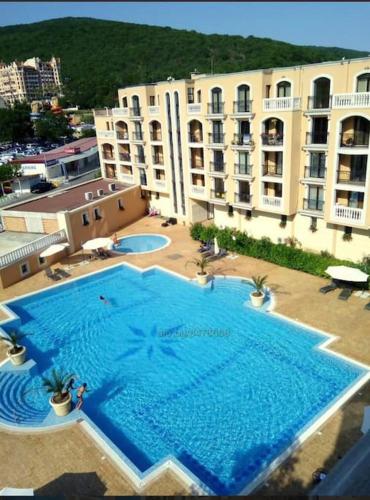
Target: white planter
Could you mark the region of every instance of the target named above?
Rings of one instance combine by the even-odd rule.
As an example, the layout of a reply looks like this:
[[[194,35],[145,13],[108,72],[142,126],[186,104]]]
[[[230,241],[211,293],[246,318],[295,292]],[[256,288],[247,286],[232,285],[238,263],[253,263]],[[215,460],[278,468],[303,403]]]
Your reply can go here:
[[[265,296],[265,293],[262,292],[261,295],[254,295],[258,292],[252,292],[250,295],[251,301],[253,306],[256,307],[261,307],[263,304]]]
[[[17,366],[21,365],[25,362],[26,354],[26,349],[23,345],[22,348],[23,349],[19,352],[15,354],[13,354],[10,352],[12,348],[8,349],[7,354],[7,355],[10,359],[12,363],[12,364]]]
[[[201,274],[200,272],[197,272],[196,275],[198,283],[203,286],[207,284],[208,280],[208,273]]]
[[[71,404],[72,398],[70,392],[67,399],[61,403],[55,403],[51,397],[50,402],[49,400],[50,404],[54,410],[54,411],[57,416],[66,416],[71,410]]]

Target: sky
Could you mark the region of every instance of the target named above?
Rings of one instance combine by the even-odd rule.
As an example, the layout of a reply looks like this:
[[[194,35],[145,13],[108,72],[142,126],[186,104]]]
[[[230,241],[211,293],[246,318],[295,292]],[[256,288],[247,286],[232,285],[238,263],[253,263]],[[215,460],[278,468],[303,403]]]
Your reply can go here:
[[[43,2],[0,2],[0,26],[29,23],[47,19],[70,16],[77,17],[90,17],[193,30],[208,34],[213,33],[265,37],[301,45],[314,45],[331,46],[370,51],[370,3],[361,2],[230,2],[223,2]]]

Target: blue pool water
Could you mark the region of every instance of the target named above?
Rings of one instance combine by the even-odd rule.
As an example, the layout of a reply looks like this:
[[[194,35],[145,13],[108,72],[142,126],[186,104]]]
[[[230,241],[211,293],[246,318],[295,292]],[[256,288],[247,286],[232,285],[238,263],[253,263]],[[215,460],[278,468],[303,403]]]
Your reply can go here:
[[[119,245],[114,246],[113,250],[124,253],[143,253],[150,252],[161,249],[169,243],[169,239],[165,236],[150,234],[146,234],[144,235],[137,235],[125,237],[119,239]]]
[[[39,373],[46,373],[54,366],[77,374],[78,382],[87,382],[89,389],[83,409],[96,425],[143,471],[171,453],[218,494],[237,493],[291,444],[299,433],[306,427],[365,372],[356,365],[345,362],[317,348],[323,337],[317,333],[245,304],[251,289],[249,285],[235,279],[216,278],[210,287],[203,288],[160,270],[151,270],[143,274],[127,266],[119,266],[10,303],[9,307],[21,318],[21,330],[30,335],[24,339],[30,357],[37,362]],[[19,376],[0,371],[0,415],[3,420],[15,421],[20,425],[39,425],[50,410],[45,394],[39,390],[41,378],[36,374]],[[100,294],[108,299],[109,305],[99,301]]]

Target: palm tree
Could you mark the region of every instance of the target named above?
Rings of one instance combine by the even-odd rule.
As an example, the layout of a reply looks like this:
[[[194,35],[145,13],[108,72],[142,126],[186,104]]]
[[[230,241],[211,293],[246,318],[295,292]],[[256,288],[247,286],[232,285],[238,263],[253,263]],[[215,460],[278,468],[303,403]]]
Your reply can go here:
[[[69,391],[65,389],[66,384],[70,381],[74,374],[66,374],[53,369],[49,378],[44,376],[42,378],[43,386],[47,393],[53,393],[52,400],[55,403],[62,403],[66,398],[69,393]]]
[[[263,290],[267,280],[267,275],[263,276],[252,276],[252,280],[255,290],[253,293],[254,296],[258,296],[259,297],[263,295]]]
[[[0,340],[5,342],[9,344],[10,343],[12,347],[10,348],[9,352],[14,355],[17,354],[22,351],[23,347],[19,344],[20,340],[26,336],[26,334],[24,334],[16,330],[14,330],[8,333],[8,337],[0,336]]]
[[[204,275],[206,274],[206,269],[211,268],[211,265],[209,260],[206,256],[202,256],[199,258],[195,258],[187,262],[185,268],[188,264],[192,264],[199,268],[201,270],[197,273],[199,274]]]

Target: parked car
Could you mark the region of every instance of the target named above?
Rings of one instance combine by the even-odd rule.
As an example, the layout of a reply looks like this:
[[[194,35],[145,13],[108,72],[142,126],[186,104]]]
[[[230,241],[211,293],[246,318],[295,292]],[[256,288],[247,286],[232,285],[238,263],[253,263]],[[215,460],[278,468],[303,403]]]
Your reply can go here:
[[[48,182],[44,181],[46,182],[41,182],[34,184],[31,188],[31,193],[41,193],[46,192],[54,188],[54,185],[50,182]]]

